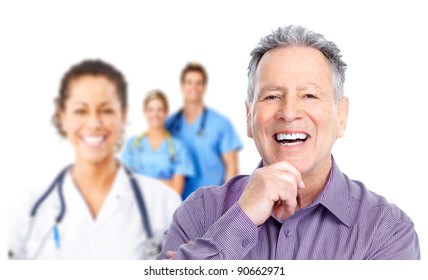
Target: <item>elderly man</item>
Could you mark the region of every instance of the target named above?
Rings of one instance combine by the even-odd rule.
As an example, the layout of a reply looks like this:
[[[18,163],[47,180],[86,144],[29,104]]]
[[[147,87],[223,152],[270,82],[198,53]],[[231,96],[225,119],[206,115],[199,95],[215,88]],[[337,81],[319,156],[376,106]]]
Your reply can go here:
[[[346,66],[336,45],[318,34],[299,26],[288,26],[278,29],[264,38],[252,52],[248,75],[249,79],[248,94],[246,102],[248,136],[253,138],[262,160],[251,176],[236,176],[219,188],[201,188],[186,200],[177,210],[166,236],[166,242],[159,258],[192,259],[420,259],[420,254],[418,238],[413,223],[404,212],[381,196],[369,191],[361,182],[351,180],[341,172],[330,152],[337,138],[342,137],[346,127],[348,108],[348,99],[342,95]]]

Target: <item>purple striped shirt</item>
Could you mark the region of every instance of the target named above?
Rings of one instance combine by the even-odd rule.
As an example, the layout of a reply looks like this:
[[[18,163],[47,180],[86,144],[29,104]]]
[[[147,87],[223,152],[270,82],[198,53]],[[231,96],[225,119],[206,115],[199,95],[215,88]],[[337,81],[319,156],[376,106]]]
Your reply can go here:
[[[236,203],[249,180],[249,176],[237,176],[220,187],[200,188],[187,199],[175,212],[172,223],[165,234],[166,242],[158,259],[165,259],[165,251],[177,251],[176,259],[420,259],[419,241],[412,220],[396,206],[387,202],[385,198],[367,190],[361,182],[351,180],[340,171],[333,159],[333,163],[328,180],[323,190],[316,198],[312,204],[299,210],[285,221],[279,221],[272,215],[262,226],[256,227]],[[189,239],[195,242],[188,245]]]

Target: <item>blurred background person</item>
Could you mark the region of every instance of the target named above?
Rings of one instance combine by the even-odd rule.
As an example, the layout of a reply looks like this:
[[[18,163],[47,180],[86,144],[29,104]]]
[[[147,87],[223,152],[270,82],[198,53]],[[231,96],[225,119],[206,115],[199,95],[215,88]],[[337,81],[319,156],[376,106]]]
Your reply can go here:
[[[195,175],[191,177],[187,178],[183,194],[183,199],[190,195],[193,191],[202,186],[221,185],[229,179],[238,174],[238,152],[242,147],[242,143],[231,122],[224,116],[204,104],[204,97],[206,89],[208,76],[206,71],[202,65],[198,63],[193,62],[187,64],[182,71],[180,76],[181,88],[183,95],[183,107],[169,117],[166,123],[166,127],[170,132],[174,136],[181,140],[183,144],[187,147],[195,167]]]
[[[185,177],[194,175],[194,170],[192,162],[184,145],[177,139],[171,136],[169,132],[163,127],[168,114],[169,107],[166,95],[159,89],[148,92],[143,102],[143,112],[148,125],[148,130],[136,136],[131,137],[128,141],[121,157],[122,161],[134,172],[159,179],[181,195],[184,189]]]
[[[10,219],[9,236],[9,258],[14,259],[150,259],[155,257],[162,243],[162,233],[169,224],[174,210],[181,202],[178,195],[159,181],[140,175],[134,175],[117,160],[115,156],[125,124],[127,108],[127,86],[124,76],[111,65],[100,60],[86,60],[70,68],[61,81],[59,95],[56,99],[56,110],[53,120],[60,134],[69,140],[75,150],[75,160],[73,164],[63,169],[56,177],[50,186],[30,193],[19,201],[22,205],[15,203]]]

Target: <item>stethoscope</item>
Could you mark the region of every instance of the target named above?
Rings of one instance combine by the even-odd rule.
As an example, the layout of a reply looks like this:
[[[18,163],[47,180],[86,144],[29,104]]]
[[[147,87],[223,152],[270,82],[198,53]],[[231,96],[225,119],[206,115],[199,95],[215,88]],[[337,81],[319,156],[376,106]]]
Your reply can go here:
[[[170,132],[174,135],[176,135],[181,129],[183,117],[183,109],[181,109],[176,115],[173,120],[170,127]],[[207,115],[207,110],[204,106],[203,110],[201,122],[198,130],[197,131],[197,136],[202,138],[205,134],[205,130]]]
[[[148,132],[146,131],[137,136],[130,146],[130,152],[132,155],[134,159],[135,157],[135,150],[138,150],[140,153],[143,152],[144,148],[142,144],[143,139],[148,136]],[[165,134],[166,141],[167,141],[169,156],[171,163],[173,163],[177,162],[177,160],[176,151],[174,146],[172,137],[168,131],[166,131]]]
[[[60,201],[60,208],[53,225],[51,228],[41,241],[34,255],[31,259],[35,259],[40,253],[49,236],[50,232],[53,232],[53,239],[54,239],[56,248],[59,249],[60,245],[60,236],[58,226],[64,218],[66,211],[66,205],[63,192],[63,184],[64,178],[71,166],[67,166],[60,172],[48,188],[34,204],[31,210],[30,217],[31,217],[30,228],[27,239],[28,239],[31,234],[34,220],[41,205],[52,192],[57,189],[59,201]],[[147,238],[144,245],[144,256],[149,259],[157,256],[162,246],[155,241],[153,231],[149,219],[146,206],[144,200],[143,195],[135,178],[129,169],[124,166],[124,168],[129,179],[131,187],[137,203],[144,230],[147,234]]]

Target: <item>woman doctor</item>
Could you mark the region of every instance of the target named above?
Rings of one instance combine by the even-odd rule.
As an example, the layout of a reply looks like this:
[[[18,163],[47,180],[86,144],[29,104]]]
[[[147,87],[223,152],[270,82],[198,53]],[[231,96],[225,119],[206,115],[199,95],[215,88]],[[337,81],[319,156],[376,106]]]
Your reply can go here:
[[[31,194],[23,207],[19,207],[12,217],[9,235],[9,257],[17,259],[147,259],[154,258],[162,244],[162,233],[168,227],[174,211],[181,201],[177,194],[159,181],[140,175],[133,175],[114,157],[125,124],[127,107],[127,86],[123,75],[111,65],[99,60],[86,60],[72,67],[64,76],[61,83],[54,120],[61,135],[65,136],[73,146],[75,153],[75,162],[58,174],[49,188],[44,188]]]
[[[179,194],[182,194],[186,177],[194,175],[194,171],[193,164],[184,145],[177,139],[171,136],[169,132],[163,127],[168,114],[168,101],[166,96],[161,90],[152,90],[146,94],[143,104],[143,112],[148,125],[148,130],[136,136],[131,137],[127,143],[121,158],[124,163],[133,171],[147,176],[159,179],[169,186]]]

